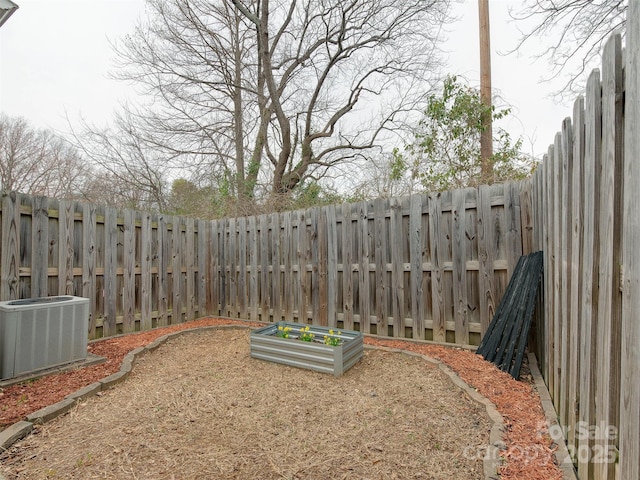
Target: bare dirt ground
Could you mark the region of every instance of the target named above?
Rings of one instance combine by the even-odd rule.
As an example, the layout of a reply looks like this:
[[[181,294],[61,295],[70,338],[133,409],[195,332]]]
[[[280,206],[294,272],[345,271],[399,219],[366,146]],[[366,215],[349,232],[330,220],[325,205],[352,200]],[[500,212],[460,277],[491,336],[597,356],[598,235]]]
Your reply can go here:
[[[420,358],[377,350],[365,350],[365,358],[340,378],[249,358],[248,330],[196,331],[171,340],[154,352],[141,357],[128,379],[104,394],[81,403],[68,414],[36,429],[36,433],[16,444],[0,456],[1,471],[8,479],[47,478],[167,479],[171,478],[266,479],[482,479],[482,461],[467,459],[465,453],[488,443],[489,424],[485,409],[470,399],[443,372]]]

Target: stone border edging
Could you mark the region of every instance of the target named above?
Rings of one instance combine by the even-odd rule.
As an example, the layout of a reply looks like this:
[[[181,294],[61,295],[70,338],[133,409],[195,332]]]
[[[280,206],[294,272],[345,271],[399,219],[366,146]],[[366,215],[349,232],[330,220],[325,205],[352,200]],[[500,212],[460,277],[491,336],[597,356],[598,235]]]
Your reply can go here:
[[[539,369],[537,359],[534,353],[528,352],[529,368],[534,381],[535,388],[541,400],[542,407],[549,427],[558,425],[558,417],[548,390]],[[562,428],[549,428],[549,432],[553,442],[557,445],[557,449],[554,454],[558,463],[558,466],[562,472],[563,476],[563,480],[577,480],[577,476],[570,456],[568,451],[566,442]]]
[[[485,480],[499,480],[498,468],[501,464],[499,452],[505,449],[505,444],[502,434],[504,430],[504,422],[503,417],[492,402],[477,391],[465,382],[448,366],[444,362],[422,354],[402,349],[368,345],[365,344],[365,349],[377,349],[406,355],[420,358],[430,364],[438,366],[441,371],[450,377],[452,382],[470,397],[474,401],[485,407],[489,419],[492,423],[489,435],[489,445],[485,445],[487,450],[483,459],[483,471]]]
[[[65,413],[78,403],[92,396],[96,395],[125,380],[129,375],[138,358],[145,353],[154,351],[168,340],[184,334],[210,330],[250,329],[253,327],[240,325],[214,325],[182,330],[164,335],[157,338],[144,347],[139,347],[131,351],[124,356],[119,371],[80,389],[68,395],[62,400],[28,415],[26,419],[15,423],[0,433],[0,450],[6,450],[18,441],[31,433],[34,425],[48,422]],[[489,443],[486,454],[483,460],[483,468],[485,480],[495,480],[499,478],[497,472],[500,463],[499,450],[504,448],[502,433],[504,429],[503,417],[496,409],[495,405],[462,380],[455,372],[442,362],[433,358],[413,352],[396,348],[374,346],[365,344],[364,349],[378,349],[418,357],[429,363],[436,365],[449,376],[453,383],[465,392],[475,401],[484,406],[490,419],[493,424],[489,436]],[[0,480],[5,479],[0,472]]]

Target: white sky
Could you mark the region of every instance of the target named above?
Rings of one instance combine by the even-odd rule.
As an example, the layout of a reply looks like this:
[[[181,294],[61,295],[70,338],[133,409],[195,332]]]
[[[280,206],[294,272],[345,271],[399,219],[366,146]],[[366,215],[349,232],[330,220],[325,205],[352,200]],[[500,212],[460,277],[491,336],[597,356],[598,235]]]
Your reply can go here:
[[[13,0],[21,7],[0,29],[0,111],[13,116],[23,116],[36,127],[47,127],[62,132],[68,131],[66,116],[75,124],[80,116],[99,125],[109,122],[119,101],[126,97],[129,86],[108,78],[108,72],[113,70],[113,54],[108,40],[117,40],[132,30],[136,19],[144,10],[144,0]],[[508,6],[520,3],[514,0],[490,0],[492,63],[492,81],[494,92],[513,108],[514,119],[504,126],[514,136],[523,136],[523,148],[527,153],[543,154],[559,129],[563,118],[571,115],[571,105],[557,105],[548,97],[555,85],[538,82],[548,68],[544,60],[535,62],[528,51],[506,56],[499,54],[514,48],[519,35],[515,25],[508,16]],[[479,85],[478,37],[478,1],[466,0],[455,7],[454,14],[460,19],[449,27],[448,42],[443,46],[449,53],[449,67],[444,71],[462,76],[475,86]]]

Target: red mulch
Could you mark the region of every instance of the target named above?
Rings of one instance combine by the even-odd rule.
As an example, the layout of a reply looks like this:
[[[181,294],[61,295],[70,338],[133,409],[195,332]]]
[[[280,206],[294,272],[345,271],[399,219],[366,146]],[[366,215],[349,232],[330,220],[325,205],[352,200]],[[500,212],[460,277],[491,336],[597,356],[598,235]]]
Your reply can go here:
[[[505,461],[499,472],[502,480],[562,480],[562,473],[555,464],[554,449],[546,428],[545,416],[537,393],[531,384],[517,381],[477,355],[466,350],[410,342],[392,339],[366,337],[365,344],[404,349],[438,359],[448,365],[468,384],[493,403],[504,418],[506,429],[503,435],[507,448],[503,453]],[[205,318],[199,320],[94,342],[89,345],[89,352],[107,358],[105,363],[48,376],[34,381],[15,385],[0,389],[0,430],[22,419],[28,414],[59,401],[69,394],[118,371],[125,355],[133,349],[147,345],[157,338],[168,333],[197,327],[238,324],[256,326],[260,324],[216,318]]]

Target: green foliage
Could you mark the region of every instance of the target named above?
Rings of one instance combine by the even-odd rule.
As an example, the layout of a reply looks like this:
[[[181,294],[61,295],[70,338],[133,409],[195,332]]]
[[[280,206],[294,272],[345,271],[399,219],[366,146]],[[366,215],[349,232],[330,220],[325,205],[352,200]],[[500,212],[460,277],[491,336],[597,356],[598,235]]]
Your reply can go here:
[[[340,203],[344,200],[338,193],[327,187],[324,187],[318,183],[313,181],[311,182],[307,182],[296,188],[291,196],[288,208],[293,210],[297,209],[322,206]]]
[[[426,191],[439,191],[476,185],[480,183],[481,175],[480,137],[484,129],[483,118],[490,115],[494,122],[510,115],[510,109],[497,110],[494,106],[489,107],[482,102],[478,91],[460,83],[454,75],[445,79],[441,96],[434,94],[429,97],[428,106],[414,133],[414,140],[406,146],[404,152],[394,150],[391,165],[392,180],[396,180],[408,175],[413,179],[417,179]],[[509,133],[499,128],[493,128],[494,153],[491,159],[494,171],[493,182],[521,179],[532,171],[533,163],[520,153],[522,139],[513,140]]]
[[[211,186],[199,187],[191,181],[182,178],[178,178],[172,184],[171,191],[169,196],[167,213],[176,215],[197,217],[203,219],[218,218],[225,215],[226,207],[225,201],[228,197],[228,182],[223,181],[217,190]]]
[[[340,336],[341,336],[342,332],[340,331],[334,332],[334,330],[330,329],[328,333],[330,334],[326,335],[325,335],[323,340],[324,344],[332,346],[337,346],[341,344],[342,340]]]
[[[306,327],[302,327],[300,330],[299,339],[302,341],[309,342],[313,342],[315,336],[314,334],[310,332],[310,326],[307,325]]]
[[[282,338],[289,338],[292,327],[279,325],[277,328],[276,336]]]

